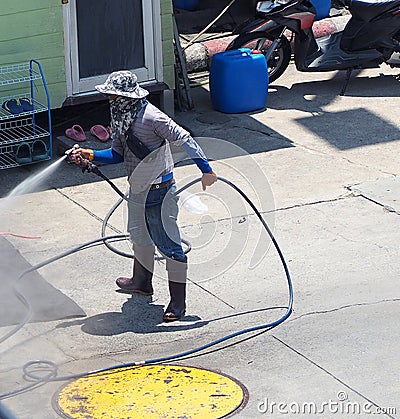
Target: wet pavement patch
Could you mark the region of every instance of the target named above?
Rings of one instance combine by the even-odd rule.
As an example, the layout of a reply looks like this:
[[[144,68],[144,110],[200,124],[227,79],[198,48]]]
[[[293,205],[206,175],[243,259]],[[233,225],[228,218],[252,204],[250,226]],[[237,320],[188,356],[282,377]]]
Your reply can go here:
[[[28,304],[32,313],[32,315],[28,322],[43,322],[78,317],[85,317],[87,313],[71,299],[50,284],[35,270],[28,272],[32,267],[16,248],[7,240],[3,237],[0,238],[0,327],[17,324],[26,321],[26,317],[29,311]],[[20,276],[26,271],[26,275]]]
[[[105,417],[109,419],[122,418],[221,418],[235,411],[244,407],[248,399],[247,389],[235,379],[219,372],[199,368],[174,365],[145,365],[131,368],[120,368],[102,373],[80,378],[64,386],[54,397],[53,402],[55,410],[63,417],[76,419]]]

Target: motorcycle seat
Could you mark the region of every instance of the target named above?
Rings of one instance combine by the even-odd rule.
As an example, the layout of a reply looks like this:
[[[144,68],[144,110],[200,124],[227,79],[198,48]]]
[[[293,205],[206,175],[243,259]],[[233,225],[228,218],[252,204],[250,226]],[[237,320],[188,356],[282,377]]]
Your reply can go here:
[[[399,5],[400,5],[400,0],[352,0],[349,9],[353,17],[364,22],[368,22],[378,15],[387,11]]]

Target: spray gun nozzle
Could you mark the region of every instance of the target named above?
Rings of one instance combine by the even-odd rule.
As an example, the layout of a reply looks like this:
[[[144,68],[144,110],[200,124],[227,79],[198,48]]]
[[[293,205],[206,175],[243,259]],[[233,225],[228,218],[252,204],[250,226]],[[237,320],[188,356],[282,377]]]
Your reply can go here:
[[[75,145],[70,149],[66,151],[65,152],[65,153],[69,158],[70,156],[74,150],[76,150],[80,148],[81,147],[77,144],[73,144]]]
[[[80,146],[76,143],[73,147],[65,152],[69,160],[73,161],[82,169],[82,173],[86,172],[95,174],[102,177],[103,176],[101,172],[97,166],[93,163],[87,159],[82,156],[79,152],[75,155],[73,159],[71,159],[71,154],[78,149],[80,149]]]

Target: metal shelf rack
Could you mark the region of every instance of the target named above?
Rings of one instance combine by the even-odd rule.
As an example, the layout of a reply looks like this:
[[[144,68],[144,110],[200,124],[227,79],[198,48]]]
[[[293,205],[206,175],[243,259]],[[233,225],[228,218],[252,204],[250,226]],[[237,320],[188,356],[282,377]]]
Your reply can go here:
[[[36,60],[30,60],[30,63],[17,64],[0,67],[0,91],[9,94],[0,96],[0,169],[5,169],[19,166],[25,164],[35,163],[39,161],[48,160],[52,158],[52,134],[50,98],[44,74],[40,63]],[[39,159],[23,159],[23,164],[18,156],[19,147],[22,143],[26,143],[26,148],[31,149],[35,141],[40,140],[44,142],[39,145],[46,148],[45,154],[41,155]],[[15,99],[17,105],[22,98],[28,99],[31,109],[16,113],[12,113],[5,105],[7,101]],[[36,115],[43,112],[47,112],[47,121],[46,128],[40,127],[36,122]],[[44,99],[42,103],[34,97],[38,95],[40,90]],[[11,94],[14,88],[16,90],[15,94]]]

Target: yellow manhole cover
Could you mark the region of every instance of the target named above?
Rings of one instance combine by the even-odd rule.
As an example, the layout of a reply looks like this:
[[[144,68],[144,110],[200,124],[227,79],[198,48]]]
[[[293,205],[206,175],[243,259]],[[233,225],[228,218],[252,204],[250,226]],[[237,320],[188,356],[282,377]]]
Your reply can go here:
[[[182,419],[197,418],[221,418],[244,406],[248,398],[247,391],[244,386],[226,375],[203,369],[176,365],[146,365],[132,368],[123,368],[81,378],[63,387],[57,395],[55,401],[56,409],[61,416],[76,419],[103,418],[107,419],[162,418],[178,418]]]

